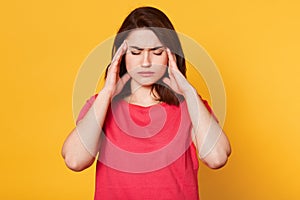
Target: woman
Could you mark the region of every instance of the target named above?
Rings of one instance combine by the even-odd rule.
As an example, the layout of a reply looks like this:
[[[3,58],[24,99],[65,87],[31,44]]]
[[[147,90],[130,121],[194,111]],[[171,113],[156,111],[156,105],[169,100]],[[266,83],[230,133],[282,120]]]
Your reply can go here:
[[[95,199],[190,199],[188,200],[199,199],[197,174],[198,168],[197,150],[200,158],[207,166],[213,169],[217,169],[224,166],[231,151],[229,142],[213,114],[206,101],[202,99],[186,79],[185,71],[186,71],[185,61],[179,39],[168,17],[158,9],[150,7],[140,7],[131,12],[124,21],[114,41],[113,58],[106,71],[106,78],[104,87],[99,93],[91,97],[82,109],[77,120],[77,125],[67,138],[63,146],[62,155],[67,166],[74,171],[81,171],[92,165],[98,153],[96,173],[96,180]]]

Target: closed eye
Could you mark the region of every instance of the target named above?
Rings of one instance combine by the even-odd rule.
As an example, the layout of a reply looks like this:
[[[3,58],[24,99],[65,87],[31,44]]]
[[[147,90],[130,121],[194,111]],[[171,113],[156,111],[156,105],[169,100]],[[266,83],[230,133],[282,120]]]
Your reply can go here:
[[[138,55],[142,53],[139,51],[131,51],[132,56],[133,55]]]
[[[164,49],[162,48],[156,48],[158,49],[154,49],[152,50],[154,55],[158,55],[159,56],[160,54],[161,56],[164,51]]]
[[[158,56],[162,55],[162,54],[164,51],[164,49],[160,47],[154,47],[156,48],[149,49],[153,54]],[[145,52],[145,49],[137,47],[130,47],[132,48],[130,52],[131,52],[132,55],[140,55],[144,50]]]
[[[162,55],[163,51],[164,50],[160,51],[153,52],[153,54],[158,55]]]

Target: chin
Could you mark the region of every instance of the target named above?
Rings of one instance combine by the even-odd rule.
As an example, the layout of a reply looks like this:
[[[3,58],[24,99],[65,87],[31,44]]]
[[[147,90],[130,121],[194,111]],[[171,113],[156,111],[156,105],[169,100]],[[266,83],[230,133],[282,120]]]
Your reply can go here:
[[[156,83],[157,82],[151,82],[153,81],[149,82],[139,82],[140,86],[145,87],[149,87]]]
[[[157,77],[155,78],[148,79],[150,78],[134,79],[134,80],[137,84],[143,87],[147,87],[151,86],[156,83],[161,79]]]

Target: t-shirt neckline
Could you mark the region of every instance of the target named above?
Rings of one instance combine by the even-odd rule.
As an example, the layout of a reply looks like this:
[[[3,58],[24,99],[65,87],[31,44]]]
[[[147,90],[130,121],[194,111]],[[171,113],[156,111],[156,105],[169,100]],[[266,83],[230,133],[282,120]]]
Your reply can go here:
[[[157,103],[147,106],[140,105],[138,104],[130,103],[124,99],[121,99],[120,101],[125,103],[132,107],[134,107],[144,109],[148,109],[152,107],[159,106],[159,105],[161,106],[165,106],[166,104],[165,102],[161,101]]]

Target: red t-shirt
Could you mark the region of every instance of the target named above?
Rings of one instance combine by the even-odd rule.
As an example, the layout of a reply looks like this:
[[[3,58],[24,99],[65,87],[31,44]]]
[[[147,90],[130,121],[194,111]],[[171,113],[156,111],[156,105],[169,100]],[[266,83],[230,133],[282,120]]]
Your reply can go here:
[[[170,105],[166,103],[161,103],[156,105],[145,107],[128,103],[124,100],[119,100],[118,102],[110,104],[107,113],[103,128],[104,136],[97,162],[96,171],[96,177],[95,200],[165,200],[169,199],[176,200],[198,200],[198,161],[196,149],[190,138],[191,124],[185,101],[181,102],[179,106]],[[83,118],[97,97],[97,93],[89,99],[81,110],[76,123]],[[212,113],[207,101],[203,100],[208,110]]]

